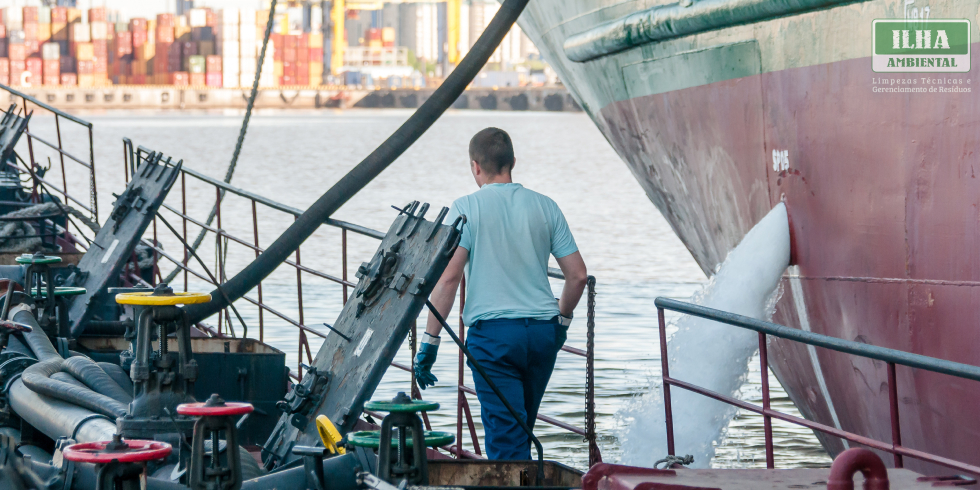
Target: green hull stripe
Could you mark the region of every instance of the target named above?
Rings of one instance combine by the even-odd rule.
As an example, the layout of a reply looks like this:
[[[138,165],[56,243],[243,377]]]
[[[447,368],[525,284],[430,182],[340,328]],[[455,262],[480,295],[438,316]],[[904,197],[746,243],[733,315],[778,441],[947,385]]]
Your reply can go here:
[[[839,6],[868,0],[702,0],[698,1],[682,0],[683,3],[654,7],[602,24],[584,32],[569,37],[563,45],[566,56],[574,62],[585,62],[633,48],[641,45],[726,27],[762,21],[782,16],[793,15],[812,10]]]
[[[622,71],[628,95],[630,99],[714,83],[721,81],[761,74],[761,63],[758,43],[754,40],[722,45],[679,53],[663,58],[644,61],[623,66]]]

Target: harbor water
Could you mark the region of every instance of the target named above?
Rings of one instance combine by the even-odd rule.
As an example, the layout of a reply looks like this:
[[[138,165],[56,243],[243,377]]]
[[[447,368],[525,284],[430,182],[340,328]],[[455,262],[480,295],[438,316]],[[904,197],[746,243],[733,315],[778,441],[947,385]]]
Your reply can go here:
[[[446,113],[414,146],[340,210],[334,217],[384,231],[397,214],[392,208],[414,200],[432,203],[431,217],[458,197],[477,190],[468,166],[467,145],[472,134],[486,126],[497,126],[512,134],[517,156],[514,180],[553,198],[564,212],[589,269],[596,278],[596,402],[599,442],[604,462],[617,462],[622,458],[619,436],[625,433],[629,410],[659,377],[660,366],[655,297],[690,299],[708,281],[625,166],[584,113],[517,113],[462,111]],[[411,113],[406,110],[270,111],[254,113],[232,185],[303,210],[397,128]],[[123,189],[122,137],[132,138],[134,144],[165,152],[192,169],[223,179],[241,124],[242,112],[128,112],[82,113],[94,126],[100,214],[104,220],[111,209],[111,195]],[[580,357],[561,352],[540,412],[581,428],[584,424],[585,361]],[[710,465],[718,467],[765,467],[762,417],[740,411],[729,425]],[[434,371],[440,382],[423,393],[425,399],[440,402],[443,410],[429,414],[435,430],[456,431],[458,353],[450,342],[443,342]],[[830,460],[809,430],[774,421],[777,468],[827,466]],[[304,324],[326,334],[323,322],[333,323],[342,307],[341,286],[306,275],[302,279]],[[303,265],[337,276],[341,276],[341,236],[339,230],[324,225],[301,249]],[[545,457],[585,469],[589,455],[581,437],[540,422],[535,431],[545,445]],[[291,318],[298,318],[295,269],[282,267],[262,284],[265,302]],[[285,352],[290,369],[297,370],[297,330],[269,313],[264,314],[263,339]],[[250,202],[230,196],[221,206],[221,228],[251,241],[253,234]],[[178,181],[166,202],[179,210],[182,192],[187,195],[188,214],[203,218],[215,201],[215,190],[189,180],[185,191]],[[258,207],[259,242],[266,247],[291,222],[292,216]],[[348,238],[348,276],[352,281],[358,264],[370,259],[378,241],[351,234]],[[378,388],[375,398],[388,398],[409,388],[409,374],[392,368]],[[221,258],[230,276],[254,258],[254,250],[230,243]],[[758,356],[749,360],[749,377],[737,396],[761,404]],[[583,297],[565,345],[585,349],[585,301]],[[771,374],[773,408],[799,415]],[[243,301],[238,303],[253,338],[259,335],[257,308]],[[214,236],[209,235],[200,251],[212,271],[219,262]],[[665,448],[629,458],[631,463],[651,464],[667,454]],[[180,243],[158,227],[163,247],[180,257]],[[482,433],[477,397],[467,395],[478,433]],[[407,342],[396,360],[410,364]],[[30,130],[40,134],[52,130],[39,121]],[[211,289],[189,276],[189,289]],[[313,355],[320,346],[316,336],[309,335]],[[182,274],[174,282],[175,289],[185,287]],[[199,228],[188,224],[188,236],[196,236]],[[464,448],[474,450],[464,429]],[[466,368],[465,385],[473,386]],[[554,280],[556,295],[562,285]]]

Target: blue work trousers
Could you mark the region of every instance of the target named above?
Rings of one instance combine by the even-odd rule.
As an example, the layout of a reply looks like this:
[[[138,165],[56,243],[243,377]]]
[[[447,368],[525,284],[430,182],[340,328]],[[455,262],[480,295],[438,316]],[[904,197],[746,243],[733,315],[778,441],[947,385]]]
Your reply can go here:
[[[479,321],[468,331],[466,343],[470,352],[523,420],[533,429],[542,399],[555,365],[557,354],[565,340],[567,328],[558,324],[557,318],[550,320],[520,319],[499,319]],[[481,405],[481,416],[484,428],[487,457],[492,460],[531,460],[530,439],[480,374],[469,363],[473,376],[477,395]]]

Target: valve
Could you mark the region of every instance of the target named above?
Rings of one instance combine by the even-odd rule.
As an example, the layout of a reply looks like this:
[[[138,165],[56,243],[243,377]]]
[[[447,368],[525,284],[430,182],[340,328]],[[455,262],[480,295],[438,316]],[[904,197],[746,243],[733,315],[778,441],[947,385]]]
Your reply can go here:
[[[348,445],[378,449],[378,477],[392,484],[397,484],[403,479],[414,485],[428,485],[428,479],[426,446],[440,446],[452,443],[456,438],[450,433],[423,430],[422,422],[417,412],[438,410],[439,403],[412,400],[405,392],[400,392],[390,401],[372,401],[365,404],[365,409],[390,413],[383,419],[380,431],[362,431],[348,435]],[[397,440],[393,440],[393,433],[397,429]]]
[[[27,265],[25,276],[25,290],[35,301],[39,307],[36,315],[38,323],[49,335],[59,337],[69,337],[68,327],[67,306],[64,301],[64,297],[85,294],[85,289],[78,287],[55,287],[52,272],[52,265],[62,263],[62,258],[57,256],[47,256],[40,252],[32,254],[24,254],[15,258],[17,264]]]
[[[186,416],[200,417],[194,424],[191,457],[189,468],[188,486],[194,490],[238,490],[242,484],[241,457],[237,440],[236,417],[253,412],[253,406],[248,403],[225,402],[218,394],[212,394],[206,402],[182,404],[177,407],[177,413]],[[204,465],[205,447],[205,439],[210,435],[211,449],[209,466]],[[224,432],[224,438],[226,445],[224,466],[221,462],[219,439],[220,432]]]
[[[119,426],[126,437],[150,437],[154,434],[171,432],[175,422],[180,429],[189,431],[192,422],[188,419],[175,420],[168,416],[178,405],[195,402],[193,395],[193,385],[197,377],[197,363],[192,358],[190,335],[190,327],[183,310],[176,305],[201,303],[210,301],[210,295],[205,293],[176,293],[164,283],[155,287],[152,292],[132,292],[116,294],[115,299],[118,304],[140,306],[140,310],[136,323],[136,337],[130,375],[134,383],[134,398],[128,414],[119,421]],[[171,332],[176,333],[177,355],[169,351],[168,336]],[[158,341],[156,352],[151,344],[155,332]]]
[[[63,449],[63,459],[77,463],[88,463],[96,465],[96,490],[138,490],[146,488],[146,471],[147,463],[167,458],[172,453],[172,447],[167,443],[148,440],[123,440],[121,434],[114,434],[112,441],[73,444]]]

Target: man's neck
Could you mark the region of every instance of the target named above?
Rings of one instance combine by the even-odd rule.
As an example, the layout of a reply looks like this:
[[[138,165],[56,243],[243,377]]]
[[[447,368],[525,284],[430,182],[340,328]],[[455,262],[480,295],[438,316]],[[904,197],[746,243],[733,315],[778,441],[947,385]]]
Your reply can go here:
[[[511,175],[509,173],[505,174],[499,174],[489,178],[484,185],[493,184],[500,184],[513,183]]]

